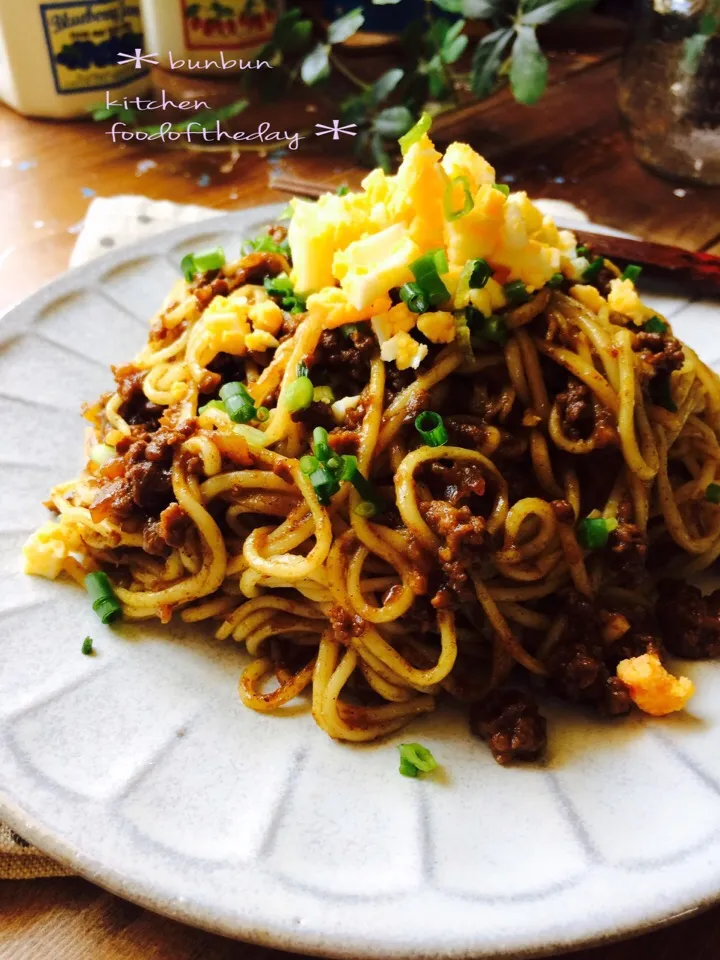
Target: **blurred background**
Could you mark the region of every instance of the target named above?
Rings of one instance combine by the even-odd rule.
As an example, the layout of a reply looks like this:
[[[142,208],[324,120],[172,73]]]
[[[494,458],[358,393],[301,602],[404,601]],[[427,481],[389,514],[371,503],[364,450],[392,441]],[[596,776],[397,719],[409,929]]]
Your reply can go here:
[[[85,4],[0,0],[0,187],[6,230],[0,250],[0,307],[6,307],[64,269],[94,198],[128,194],[228,210],[341,184],[356,186],[370,165],[395,165],[397,140],[424,110],[433,115],[436,141],[468,140],[498,167],[499,177],[536,195],[568,200],[593,219],[647,237],[710,250],[720,229],[706,198],[720,180],[720,0],[408,0],[380,5],[314,0],[295,6],[279,0],[230,0],[198,3],[193,0],[93,0]],[[336,122],[347,132],[321,131]]]

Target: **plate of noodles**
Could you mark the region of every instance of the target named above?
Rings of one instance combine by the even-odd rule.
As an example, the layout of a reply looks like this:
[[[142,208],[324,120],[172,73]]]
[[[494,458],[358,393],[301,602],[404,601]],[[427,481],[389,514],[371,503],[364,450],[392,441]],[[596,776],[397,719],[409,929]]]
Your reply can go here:
[[[261,207],[181,228],[75,269],[7,314],[0,324],[0,814],[22,835],[87,877],[151,909],[232,936],[310,953],[384,958],[536,955],[646,929],[713,902],[720,893],[720,671],[720,595],[704,584],[720,551],[720,392],[716,304],[650,290],[632,265],[624,270],[586,250],[464,143],[436,151],[422,123],[405,137],[399,173],[370,172],[361,191],[292,202],[289,224],[275,207]]]

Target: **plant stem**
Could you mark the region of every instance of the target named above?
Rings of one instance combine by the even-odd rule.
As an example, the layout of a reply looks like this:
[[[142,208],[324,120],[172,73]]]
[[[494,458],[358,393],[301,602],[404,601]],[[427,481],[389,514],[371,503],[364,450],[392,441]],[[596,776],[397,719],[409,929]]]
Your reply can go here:
[[[355,85],[364,91],[370,89],[371,85],[360,78],[341,61],[336,55],[331,52],[329,55],[329,59],[332,65],[343,75]]]

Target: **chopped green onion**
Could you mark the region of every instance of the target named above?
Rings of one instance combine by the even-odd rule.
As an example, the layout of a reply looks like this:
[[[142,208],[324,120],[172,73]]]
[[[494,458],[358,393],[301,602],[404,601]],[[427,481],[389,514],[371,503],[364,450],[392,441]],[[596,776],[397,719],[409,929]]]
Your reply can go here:
[[[428,773],[436,769],[438,765],[430,750],[418,743],[406,743],[398,745],[398,749],[400,754],[400,765],[399,770],[402,775],[413,777],[417,777],[422,773]]]
[[[313,433],[313,450],[316,457],[324,463],[328,461],[332,455],[332,450],[329,444],[329,438],[328,431],[324,428],[320,426],[314,428]]]
[[[254,239],[244,241],[241,246],[241,253],[244,255],[254,252],[263,252],[276,253],[288,258],[290,257],[290,250],[289,243],[286,239],[279,242],[275,241],[269,234],[265,234]]]
[[[419,284],[415,282],[408,282],[401,287],[399,291],[400,298],[407,306],[410,311],[420,314],[428,311],[430,304],[430,298]]]
[[[270,296],[284,296],[293,294],[293,286],[291,281],[287,274],[282,273],[274,277],[264,277],[263,284],[265,289]]]
[[[705,499],[714,504],[720,504],[720,484],[712,482],[706,487],[705,494]]]
[[[437,248],[436,250],[429,251],[410,263],[410,268],[414,275],[416,280],[421,284],[426,276],[432,276],[448,272],[448,263],[446,254],[443,248]]]
[[[459,284],[462,284],[465,279],[469,289],[481,289],[485,287],[493,274],[492,269],[485,259],[479,258],[467,261],[462,271]]]
[[[321,505],[326,506],[330,504],[330,498],[340,490],[340,482],[336,476],[328,469],[326,464],[321,464],[309,477],[311,483],[315,491]]]
[[[180,268],[187,283],[193,282],[196,272],[196,268],[193,254],[187,254],[181,261]]]
[[[354,512],[357,516],[368,519],[373,517],[376,515],[377,511],[376,505],[370,501],[362,501],[355,507]]]
[[[225,401],[229,398],[235,396],[240,396],[248,402],[252,402],[252,399],[245,386],[240,381],[231,381],[221,387],[219,393],[221,400]]]
[[[198,272],[204,273],[211,270],[220,269],[226,262],[225,254],[222,248],[218,247],[211,250],[201,252],[194,255],[195,266]]]
[[[341,457],[336,455],[332,455],[326,462],[328,467],[333,473],[337,474],[342,471],[343,467],[343,461]],[[340,479],[344,479],[341,476]]]
[[[316,456],[306,455],[300,458],[299,463],[300,469],[302,473],[308,476],[310,475],[320,467],[320,462]]]
[[[333,403],[335,399],[333,391],[331,387],[326,385],[323,385],[314,387],[313,396],[313,402],[320,402],[329,404]]]
[[[338,186],[336,191],[336,195],[341,197],[346,195],[350,192],[347,184],[342,184]]]
[[[371,481],[366,478],[359,469],[357,463],[357,457],[350,455],[346,455],[342,457],[342,465],[337,477],[340,481],[348,481],[353,485],[363,499],[373,505],[376,513],[381,512],[384,508],[384,504]]]
[[[304,361],[300,361],[297,365],[296,370],[296,375],[298,378],[303,377],[307,377],[309,372],[307,365]]]
[[[583,280],[590,281],[596,279],[598,275],[603,268],[605,262],[603,257],[598,257],[590,263],[590,264],[584,271],[582,277]]]
[[[93,610],[105,625],[117,619],[122,613],[122,607],[115,594],[107,576],[103,571],[88,573],[84,580],[85,587],[91,599]]]
[[[359,332],[360,328],[359,324],[352,323],[350,324],[345,324],[340,327],[340,330],[343,336],[351,340],[353,333]]]
[[[553,274],[548,282],[548,286],[552,288],[559,288],[563,283],[565,279],[564,275],[558,271],[557,273]]]
[[[97,443],[92,449],[90,458],[92,462],[98,466],[101,466],[111,459],[115,457],[116,453],[115,447],[105,443]]]
[[[504,317],[496,315],[486,317],[479,311],[474,308],[469,308],[468,312],[468,321],[471,326],[471,332],[477,335],[483,340],[489,341],[504,346],[508,338],[508,334],[507,325]]]
[[[288,386],[285,392],[284,399],[285,406],[292,412],[303,410],[308,408],[313,401],[313,392],[314,390],[312,382],[307,376],[300,376]]]
[[[672,396],[670,380],[669,375],[657,375],[650,381],[649,390],[650,397],[653,403],[664,408],[670,412],[677,412],[677,406]]]
[[[284,272],[274,277],[266,277],[263,282],[265,289],[269,295],[280,299],[282,307],[292,313],[304,312],[306,308],[306,304],[307,294],[302,294],[294,290],[291,280]]]
[[[491,186],[497,191],[503,194],[507,198],[510,193],[510,188],[507,184],[499,183],[495,183]]]
[[[607,545],[609,533],[617,527],[617,520],[611,519],[605,519],[600,517],[594,518],[589,517],[582,520],[578,525],[578,539],[580,543],[585,549],[590,550],[600,549]]]
[[[93,640],[90,636],[86,636],[83,641],[81,649],[82,655],[89,656],[93,654]]]
[[[519,306],[529,301],[530,295],[524,283],[520,279],[506,283],[503,287],[505,295],[512,307]]]
[[[219,391],[221,398],[224,402],[226,411],[233,422],[245,424],[256,418],[256,410],[253,399],[243,384],[237,381],[226,383]]]
[[[423,112],[420,118],[409,131],[399,138],[398,142],[403,156],[407,154],[411,146],[417,142],[429,131],[432,124],[432,119],[429,113]]]
[[[452,222],[468,214],[474,207],[474,202],[469,181],[467,177],[461,175],[453,178],[446,183],[444,194],[444,210],[446,220]],[[463,187],[464,195],[463,205],[458,209],[454,210],[452,207],[453,197],[453,188],[455,184],[459,184]]]
[[[201,415],[206,411],[210,409],[217,409],[226,412],[225,403],[221,400],[213,399],[198,409],[198,414]]]
[[[256,408],[252,402],[248,403],[241,395],[235,395],[228,398],[225,402],[225,406],[229,417],[234,423],[245,424],[256,418]]]
[[[656,316],[654,316],[644,323],[642,328],[645,332],[652,333],[663,334],[668,330],[668,325]]]
[[[263,406],[257,408],[256,414],[256,418],[259,422],[263,423],[267,421],[270,416],[270,412],[268,408]]]
[[[448,271],[447,259],[444,250],[439,249],[425,254],[411,263],[410,267],[418,286],[429,300],[431,306],[437,306],[447,300],[450,295],[447,288],[441,279],[439,274]]]
[[[622,280],[630,280],[634,283],[637,281],[642,272],[642,266],[630,264],[625,269],[621,277]]]
[[[588,247],[584,245],[576,247],[576,257],[586,257],[591,253]]]
[[[433,411],[424,411],[415,418],[415,427],[418,432],[426,444],[433,447],[438,447],[447,443],[448,439],[448,434],[441,416]]]

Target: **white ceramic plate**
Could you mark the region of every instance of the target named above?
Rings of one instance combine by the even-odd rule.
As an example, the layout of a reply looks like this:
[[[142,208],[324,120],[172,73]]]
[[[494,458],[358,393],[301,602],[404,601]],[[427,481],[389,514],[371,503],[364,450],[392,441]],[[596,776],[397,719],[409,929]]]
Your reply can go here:
[[[551,714],[548,764],[502,770],[468,733],[461,713],[439,713],[415,722],[409,736],[429,746],[443,766],[442,778],[415,782],[399,776],[396,744],[408,733],[371,746],[341,746],[316,728],[307,712],[264,717],[242,707],[235,690],[244,655],[237,646],[216,643],[205,632],[147,623],[110,629],[98,624],[83,593],[73,586],[26,577],[21,573],[20,545],[45,515],[40,504],[53,483],[73,476],[80,465],[83,429],[79,406],[109,387],[108,364],[130,359],[145,339],[147,318],[171,284],[183,253],[218,242],[234,253],[241,235],[255,235],[276,208],[259,208],[169,233],[76,269],[11,311],[0,323],[0,816],[39,847],[105,887],[159,912],[233,936],[312,953],[382,958],[537,955],[647,928],[707,904],[720,895],[720,664],[683,664],[699,688],[688,714],[661,721],[604,722],[558,707]],[[720,356],[716,305],[661,297],[657,307],[672,318],[677,331],[709,361]],[[83,657],[79,647],[86,634],[94,636],[97,656]]]

